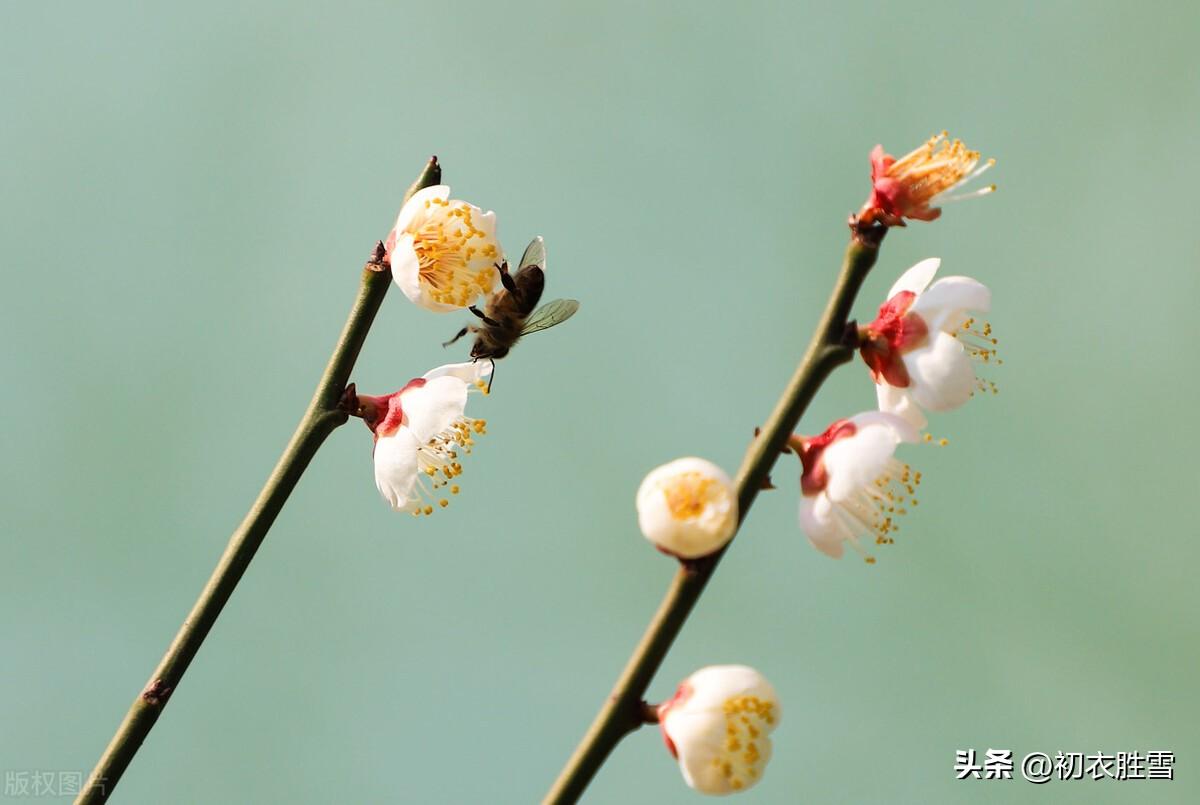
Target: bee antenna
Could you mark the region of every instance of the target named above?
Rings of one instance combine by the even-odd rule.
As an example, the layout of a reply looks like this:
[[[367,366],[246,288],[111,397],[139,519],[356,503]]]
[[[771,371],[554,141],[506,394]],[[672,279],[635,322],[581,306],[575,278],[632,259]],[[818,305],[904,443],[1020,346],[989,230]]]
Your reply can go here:
[[[495,365],[495,361],[493,358],[489,358],[491,365],[491,371],[489,375],[488,392],[490,394],[493,381],[494,381]]]

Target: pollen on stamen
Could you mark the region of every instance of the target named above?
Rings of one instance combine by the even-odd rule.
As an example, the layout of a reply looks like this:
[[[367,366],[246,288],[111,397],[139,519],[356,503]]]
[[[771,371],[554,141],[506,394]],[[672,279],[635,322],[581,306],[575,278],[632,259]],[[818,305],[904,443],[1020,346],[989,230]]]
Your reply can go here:
[[[419,472],[416,489],[422,503],[416,514],[431,514],[435,506],[445,509],[449,504],[449,498],[438,492],[449,486],[450,495],[457,495],[461,491],[458,485],[449,483],[463,473],[463,465],[457,460],[460,448],[469,450],[469,444],[473,441],[469,435],[473,432],[481,435],[486,432],[486,422],[462,417],[418,449]]]
[[[430,298],[437,303],[465,308],[478,294],[490,291],[495,274],[489,265],[476,265],[476,256],[481,250],[475,246],[468,246],[468,240],[478,234],[482,235],[472,222],[472,209],[462,202],[453,202],[457,205],[445,212],[430,212],[431,218],[412,233],[414,250],[418,263],[418,280]],[[446,207],[447,201],[434,199],[425,203],[428,210],[431,203]],[[447,227],[447,222],[461,221],[467,228]]]
[[[967,355],[974,361],[988,365],[1003,365],[1003,360],[998,357],[998,339],[993,336],[990,323],[978,321],[974,318],[968,318],[953,335],[962,343]],[[998,393],[998,387],[993,381],[983,378],[977,378],[972,396],[977,392],[994,394]]]
[[[844,523],[855,536],[849,543],[869,563],[874,563],[874,557],[867,553],[859,543],[858,537],[864,535],[873,536],[875,545],[894,545],[894,534],[899,531],[898,518],[905,515],[909,504],[915,505],[914,494],[920,483],[920,474],[909,465],[892,458],[881,474],[873,483],[860,488],[857,493],[838,504],[838,512]]]

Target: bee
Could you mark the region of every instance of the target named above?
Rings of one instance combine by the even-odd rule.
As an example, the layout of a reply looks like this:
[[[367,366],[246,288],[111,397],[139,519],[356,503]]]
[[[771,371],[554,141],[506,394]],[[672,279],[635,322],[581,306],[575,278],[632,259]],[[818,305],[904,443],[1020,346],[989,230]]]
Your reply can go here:
[[[572,299],[556,299],[534,309],[543,293],[546,256],[544,240],[539,235],[528,246],[514,275],[509,273],[507,261],[497,265],[503,287],[489,297],[482,311],[473,305],[468,308],[481,322],[465,326],[451,339],[443,344],[445,348],[470,333],[477,335],[470,353],[473,360],[486,359],[492,361],[493,373],[495,360],[505,357],[522,336],[558,325],[571,317],[579,309],[579,302]]]

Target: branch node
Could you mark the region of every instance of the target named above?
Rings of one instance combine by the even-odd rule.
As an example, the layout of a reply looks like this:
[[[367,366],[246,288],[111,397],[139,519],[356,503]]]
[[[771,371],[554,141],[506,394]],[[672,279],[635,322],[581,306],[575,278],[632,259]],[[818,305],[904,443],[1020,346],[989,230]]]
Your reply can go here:
[[[848,223],[853,240],[865,247],[878,249],[889,227],[867,217],[861,217],[856,214],[851,214],[848,219]]]
[[[337,404],[336,410],[349,416],[356,416],[360,415],[356,384],[352,382],[347,385]]]
[[[851,350],[857,350],[861,344],[861,340],[858,326],[856,320],[852,319],[846,323],[840,341],[840,345]]]
[[[387,259],[387,254],[385,245],[383,241],[379,240],[375,245],[371,255],[365,265],[365,270],[376,272],[381,272],[387,270],[389,266]]]
[[[640,709],[640,716],[642,724],[659,724],[659,706],[650,703],[642,699],[639,705]]]
[[[170,696],[173,691],[173,687],[166,685],[162,678],[157,678],[145,687],[141,695],[142,700],[154,707],[161,707],[165,705]]]

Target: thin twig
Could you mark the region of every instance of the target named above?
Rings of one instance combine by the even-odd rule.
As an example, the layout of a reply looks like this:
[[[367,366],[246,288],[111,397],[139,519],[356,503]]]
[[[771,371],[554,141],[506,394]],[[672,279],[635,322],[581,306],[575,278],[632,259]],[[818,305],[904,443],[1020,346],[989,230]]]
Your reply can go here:
[[[349,418],[341,402],[349,377],[369,330],[390,285],[392,276],[384,264],[381,243],[363,272],[358,296],[305,414],[254,504],[231,538],[214,571],[146,686],[134,701],[76,801],[76,805],[105,802],[163,710],[289,496],[325,438]],[[442,171],[435,156],[429,161],[405,196],[405,201],[418,190],[439,183]]]
[[[875,261],[886,227],[861,225],[851,218],[852,236],[835,286],[813,338],[792,379],[748,451],[737,476],[740,526],[811,399],[832,370],[853,357],[852,339],[847,337],[847,320],[856,294]],[[548,805],[576,802],[620,739],[645,723],[643,701],[646,690],[728,546],[715,554],[680,567],[658,609],[607,700],[543,802]]]

